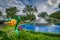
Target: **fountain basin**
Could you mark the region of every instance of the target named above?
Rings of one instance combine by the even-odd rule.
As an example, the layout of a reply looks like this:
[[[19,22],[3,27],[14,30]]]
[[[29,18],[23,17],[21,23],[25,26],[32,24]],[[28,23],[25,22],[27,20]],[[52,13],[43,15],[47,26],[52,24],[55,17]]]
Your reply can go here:
[[[52,25],[49,23],[36,23],[33,25],[40,26],[44,26],[42,25],[47,26]]]
[[[23,26],[21,27],[27,30],[31,30],[37,32],[47,32],[52,33],[56,33],[60,34],[60,26],[56,25],[52,26],[36,26],[32,24],[25,24],[20,26]]]
[[[34,25],[38,26],[42,26],[45,25],[43,26],[48,26],[52,24],[50,23],[46,20],[43,18],[36,20],[34,24]]]

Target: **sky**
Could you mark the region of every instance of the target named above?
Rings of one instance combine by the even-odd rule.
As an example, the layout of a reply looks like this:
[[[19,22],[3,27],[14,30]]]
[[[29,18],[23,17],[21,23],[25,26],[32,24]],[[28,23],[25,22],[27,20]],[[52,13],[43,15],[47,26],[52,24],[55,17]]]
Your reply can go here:
[[[0,0],[0,11],[2,11],[5,16],[6,12],[5,14],[6,8],[13,7],[17,7],[18,11],[19,10],[21,11],[16,14],[22,14],[22,9],[26,6],[24,5],[30,4],[28,5],[36,6],[38,10],[38,13],[44,11],[45,11],[49,14],[50,14],[55,11],[60,10],[60,8],[58,8],[58,4],[60,3],[60,0]]]

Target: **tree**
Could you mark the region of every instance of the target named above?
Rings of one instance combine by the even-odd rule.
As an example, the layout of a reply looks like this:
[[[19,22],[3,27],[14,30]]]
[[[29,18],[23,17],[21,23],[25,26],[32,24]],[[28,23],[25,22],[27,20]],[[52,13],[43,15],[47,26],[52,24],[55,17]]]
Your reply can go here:
[[[31,17],[33,13],[33,15],[34,15],[34,12],[38,12],[37,8],[36,7],[35,5],[34,7],[31,5],[25,5],[27,6],[23,9],[23,13],[26,13],[27,17],[26,18],[32,20],[31,18],[33,18]],[[32,17],[36,17],[34,16]]]
[[[25,5],[27,6],[23,9],[23,13],[26,13],[28,15],[29,14],[31,14],[38,11],[37,10],[36,6],[34,7],[33,7],[30,5]]]
[[[0,16],[2,16],[2,12],[0,10]]]
[[[35,11],[37,14],[38,11],[35,5],[33,8],[32,15]]]
[[[11,7],[6,9],[7,17],[10,18],[8,17],[13,18],[15,16],[17,11],[18,11],[16,7]]]
[[[48,16],[47,12],[42,12],[38,14],[38,17],[40,17],[44,18]]]
[[[36,19],[36,16],[33,14],[29,15],[28,14],[26,18],[28,18],[26,19],[32,21]]]
[[[59,9],[60,7],[60,2],[58,5]]]
[[[48,16],[50,17],[58,19],[60,19],[60,10],[58,11],[57,11],[53,13],[50,15]]]

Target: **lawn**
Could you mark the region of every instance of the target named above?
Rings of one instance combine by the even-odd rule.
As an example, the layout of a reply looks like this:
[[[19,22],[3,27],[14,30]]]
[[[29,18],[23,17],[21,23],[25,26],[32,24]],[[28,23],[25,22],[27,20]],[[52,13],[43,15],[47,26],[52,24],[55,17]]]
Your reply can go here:
[[[28,31],[24,29],[20,31],[20,35],[18,37],[14,30],[14,27],[12,26],[7,26],[0,29],[0,40],[60,40],[60,34],[56,34],[48,33],[44,33],[38,32]]]

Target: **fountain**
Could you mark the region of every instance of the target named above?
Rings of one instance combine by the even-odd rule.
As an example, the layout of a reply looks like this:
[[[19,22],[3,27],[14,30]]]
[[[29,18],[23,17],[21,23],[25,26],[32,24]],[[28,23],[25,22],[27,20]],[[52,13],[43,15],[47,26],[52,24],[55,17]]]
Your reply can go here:
[[[43,18],[36,20],[35,25],[40,26],[45,26],[52,25]]]

